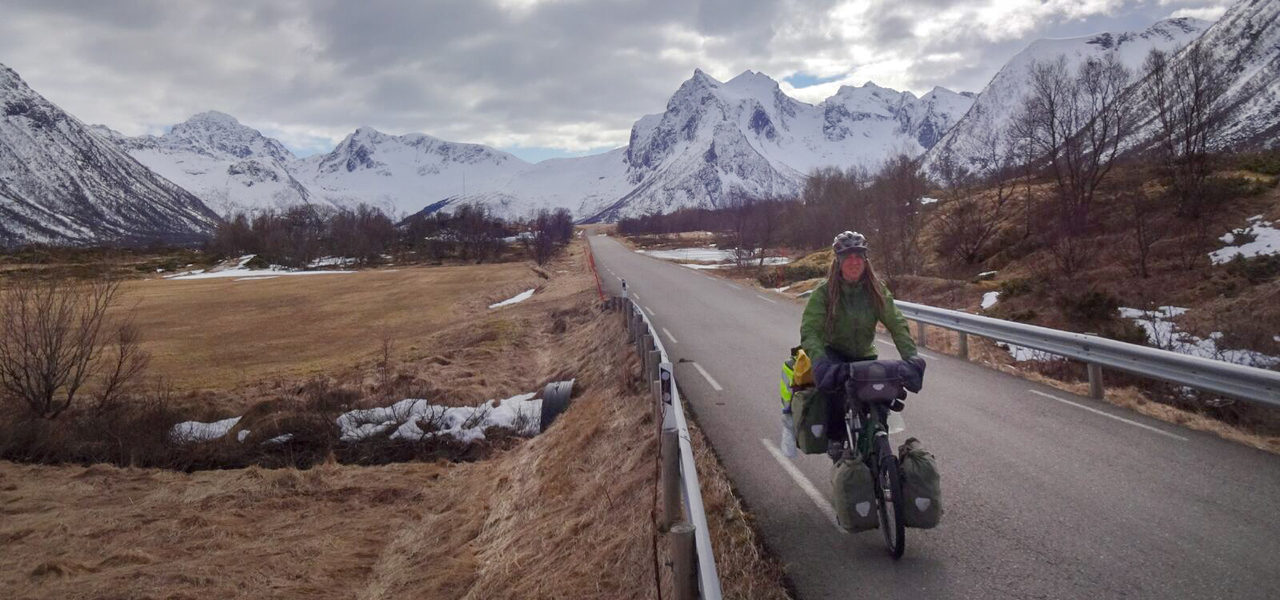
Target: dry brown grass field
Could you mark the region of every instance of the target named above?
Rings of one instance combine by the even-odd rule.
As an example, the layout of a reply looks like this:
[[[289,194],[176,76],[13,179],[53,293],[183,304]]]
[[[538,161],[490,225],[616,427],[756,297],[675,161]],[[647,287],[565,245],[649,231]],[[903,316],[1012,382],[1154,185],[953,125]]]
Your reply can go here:
[[[121,287],[120,309],[132,313],[143,332],[145,349],[152,354],[152,372],[164,374],[177,388],[221,388],[274,377],[324,373],[379,353],[383,336],[390,336],[394,344],[408,350],[413,342],[486,310],[488,305],[546,283],[523,261],[482,265],[369,269],[347,274],[329,274],[246,280],[231,278],[196,280],[147,279],[128,281]]]
[[[653,556],[654,424],[648,396],[635,381],[639,368],[615,315],[602,311],[579,243],[539,275],[526,263],[411,269],[248,281],[139,281],[127,287],[159,370],[173,371],[175,383],[217,389],[229,380],[244,397],[207,396],[220,402],[203,410],[221,416],[244,414],[253,400],[256,419],[297,384],[316,374],[358,387],[360,406],[384,405],[402,396],[370,391],[383,329],[396,331],[394,377],[423,396],[458,405],[537,389],[546,381],[576,377],[574,404],[548,431],[527,441],[495,445],[483,460],[400,463],[378,467],[342,465],[330,460],[308,470],[252,468],[190,472],[103,466],[42,466],[0,462],[0,598],[441,598],[657,598],[654,569],[667,558],[663,547]],[[713,454],[700,446],[699,465],[727,598],[786,598],[781,567],[764,553]],[[486,305],[534,286],[540,290],[526,302],[490,311]]]

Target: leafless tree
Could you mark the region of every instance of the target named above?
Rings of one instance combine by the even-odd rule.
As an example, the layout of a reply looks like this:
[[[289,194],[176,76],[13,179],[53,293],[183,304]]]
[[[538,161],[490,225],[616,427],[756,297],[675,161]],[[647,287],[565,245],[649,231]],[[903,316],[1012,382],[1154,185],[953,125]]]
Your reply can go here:
[[[871,243],[885,270],[886,278],[892,279],[902,275],[917,274],[922,261],[920,239],[920,202],[927,189],[927,182],[917,161],[905,155],[899,155],[888,160],[877,174],[867,195],[870,229],[862,231],[871,239]]]
[[[1174,58],[1155,48],[1149,53],[1144,64],[1145,77],[1139,89],[1146,106],[1154,113],[1158,155],[1162,170],[1182,217],[1198,218],[1203,214],[1205,198],[1205,183],[1212,170],[1210,151],[1220,130],[1221,114],[1219,107],[1226,81],[1210,50],[1194,42]]]
[[[980,179],[964,171],[945,165],[948,161],[944,155],[941,172],[944,179],[946,200],[937,213],[940,224],[941,237],[938,247],[939,254],[952,257],[967,265],[975,264],[984,258],[985,249],[999,231],[1007,213],[1006,206],[1014,196],[1016,164],[1015,151],[999,131],[987,131],[979,136],[981,152],[977,158],[986,176]]]
[[[1054,178],[1062,227],[1067,235],[1081,235],[1087,226],[1090,209],[1099,186],[1112,168],[1122,143],[1132,130],[1132,110],[1123,93],[1130,79],[1130,72],[1109,53],[1105,58],[1086,60],[1074,74],[1070,73],[1063,55],[1054,61],[1033,63],[1030,68],[1031,90],[1025,100],[1019,133],[1029,141],[1038,160],[1044,164]]]
[[[1154,199],[1147,196],[1140,184],[1126,185],[1116,200],[1122,208],[1127,227],[1128,234],[1125,240],[1124,249],[1130,260],[1126,267],[1133,275],[1145,279],[1150,277],[1149,264],[1153,245],[1167,235],[1168,231],[1159,221],[1160,212]]]
[[[86,395],[94,399],[97,407],[109,407],[146,366],[147,356],[139,347],[136,329],[129,322],[113,327],[107,315],[117,296],[118,283],[108,280],[86,283],[55,279],[43,280],[28,278],[15,281],[0,294],[0,391],[8,401],[23,405],[35,416],[52,419],[76,404],[78,399]]]

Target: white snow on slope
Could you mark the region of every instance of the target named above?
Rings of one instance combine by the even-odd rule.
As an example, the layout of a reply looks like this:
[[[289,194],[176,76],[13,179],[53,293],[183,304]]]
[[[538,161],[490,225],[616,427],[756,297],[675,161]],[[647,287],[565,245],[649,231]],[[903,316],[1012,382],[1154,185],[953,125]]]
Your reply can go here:
[[[1105,33],[1066,39],[1042,39],[1033,42],[1007,62],[980,93],[966,113],[925,156],[924,167],[927,172],[937,174],[939,161],[947,151],[952,152],[961,166],[976,167],[983,152],[982,137],[989,133],[1001,133],[1010,125],[1031,88],[1030,68],[1033,64],[1054,61],[1059,56],[1065,57],[1069,74],[1073,75],[1086,60],[1112,54],[1131,71],[1137,72],[1152,47],[1173,52],[1196,38],[1210,26],[1209,22],[1191,18],[1178,18],[1161,21],[1141,32]],[[998,146],[1003,149],[1007,145],[1002,138]]]
[[[447,435],[463,442],[468,442],[485,439],[484,428],[495,427],[510,429],[521,435],[535,435],[539,432],[542,400],[536,398],[534,392],[515,396],[499,401],[490,400],[476,407],[448,407],[433,405],[422,399],[406,399],[387,407],[351,411],[340,416],[337,421],[343,441],[356,441],[382,435],[391,430],[388,438],[412,441]]]
[[[1233,245],[1236,241],[1237,234],[1233,232],[1226,234],[1219,239],[1229,245],[1208,254],[1214,264],[1222,264],[1230,261],[1236,257],[1250,258],[1259,256],[1280,254],[1280,229],[1275,228],[1272,222],[1262,220],[1261,214],[1249,218],[1249,224],[1239,232],[1253,238],[1252,240],[1239,245]]]
[[[529,289],[511,298],[489,305],[490,309],[500,308],[506,306],[522,302],[530,298],[534,293],[536,289]]]
[[[1280,363],[1280,357],[1269,356],[1255,351],[1227,349],[1219,348],[1218,343],[1224,335],[1220,332],[1212,332],[1207,340],[1178,330],[1173,318],[1188,312],[1184,307],[1163,306],[1155,310],[1147,311],[1131,308],[1120,308],[1120,317],[1131,319],[1147,333],[1148,341],[1152,346],[1185,354],[1233,363],[1263,368],[1272,368]]]
[[[395,440],[418,441],[440,436],[448,436],[465,443],[486,439],[484,430],[491,427],[508,429],[523,437],[539,434],[542,402],[534,393],[525,393],[501,400],[490,400],[476,407],[448,407],[433,405],[422,399],[406,399],[387,407],[348,411],[337,418],[341,441],[352,442],[382,436],[392,431],[387,437]],[[210,423],[191,421],[176,424],[170,431],[171,438],[182,443],[204,442],[224,438],[242,417],[234,417]],[[266,443],[283,443],[292,438],[292,434],[285,434],[271,439]],[[237,441],[242,442],[249,436],[249,430],[240,430]]]
[[[984,293],[981,303],[981,308],[985,310],[997,304],[1000,293],[999,291],[991,291]]]

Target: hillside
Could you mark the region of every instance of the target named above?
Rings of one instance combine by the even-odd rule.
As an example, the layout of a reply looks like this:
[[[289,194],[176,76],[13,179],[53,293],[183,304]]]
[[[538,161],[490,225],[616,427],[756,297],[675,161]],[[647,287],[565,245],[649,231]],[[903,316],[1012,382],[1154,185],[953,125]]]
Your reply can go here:
[[[30,88],[14,71],[0,64],[0,247],[36,242],[77,245],[114,243],[141,244],[157,241],[172,243],[193,243],[211,231],[218,217],[199,198],[151,171]]]

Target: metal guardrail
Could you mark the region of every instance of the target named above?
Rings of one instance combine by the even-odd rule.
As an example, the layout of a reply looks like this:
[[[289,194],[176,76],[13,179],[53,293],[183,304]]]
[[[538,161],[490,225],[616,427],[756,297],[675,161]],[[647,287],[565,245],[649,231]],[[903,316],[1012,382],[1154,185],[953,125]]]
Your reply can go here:
[[[1085,334],[1074,333],[896,300],[896,305],[906,318],[927,324],[959,331],[961,354],[967,358],[967,333],[1043,351],[1088,363],[1092,393],[1096,398],[1102,395],[1101,368],[1105,367],[1200,389],[1230,397],[1280,408],[1280,372],[1230,363],[1117,341]],[[924,340],[924,329],[922,324],[917,337]]]
[[[714,556],[684,410],[672,363],[652,323],[636,303],[628,298],[612,298],[613,307],[619,308],[630,340],[634,344],[643,366],[642,375],[653,387],[656,416],[661,427],[659,451],[662,470],[660,482],[663,499],[662,524],[667,528],[670,541],[675,590],[677,599],[698,597],[710,600],[721,600],[722,592]]]

